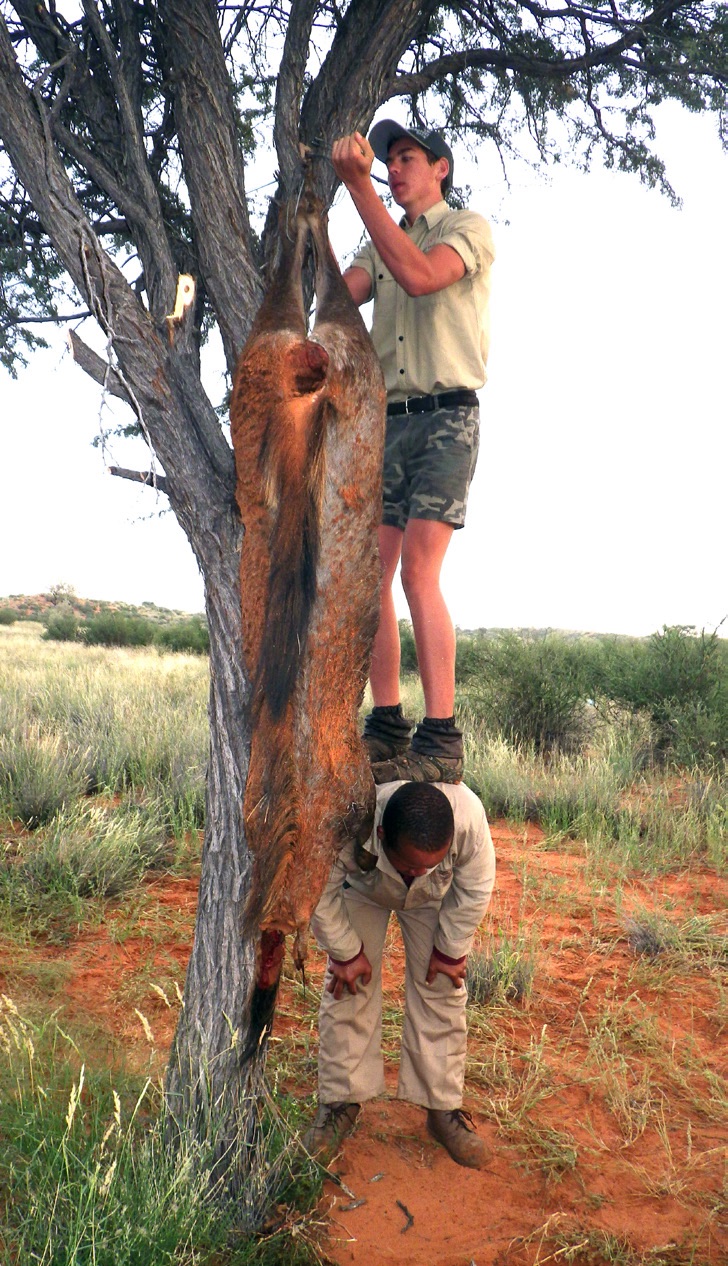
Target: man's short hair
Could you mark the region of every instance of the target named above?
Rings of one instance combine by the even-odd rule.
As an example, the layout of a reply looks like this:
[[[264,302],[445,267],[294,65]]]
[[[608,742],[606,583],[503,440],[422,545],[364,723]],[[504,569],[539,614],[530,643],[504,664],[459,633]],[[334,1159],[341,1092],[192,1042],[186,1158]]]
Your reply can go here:
[[[430,783],[407,782],[398,788],[390,797],[385,807],[381,822],[385,843],[393,852],[397,851],[399,841],[404,837],[424,852],[437,852],[451,842],[454,832],[454,815],[449,799],[439,788]]]

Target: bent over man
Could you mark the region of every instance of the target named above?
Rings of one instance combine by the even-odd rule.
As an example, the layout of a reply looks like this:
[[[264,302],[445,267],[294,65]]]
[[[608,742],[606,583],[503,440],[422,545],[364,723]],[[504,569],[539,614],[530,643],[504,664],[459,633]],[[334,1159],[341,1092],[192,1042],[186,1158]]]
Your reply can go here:
[[[390,912],[395,911],[405,946],[405,1005],[397,1096],[427,1109],[427,1129],[458,1164],[481,1169],[489,1156],[462,1104],[466,1051],[466,965],[474,934],[488,906],[495,876],[495,856],[483,805],[465,785],[403,782],[378,786],[374,833],[364,847],[349,842],[339,855],[312,921],[313,935],[329,956],[319,1015],[319,1110],[303,1141],[312,1155],[332,1155],[340,1139],[352,1130],[362,1103],[385,1091],[381,1041],[382,1013],[382,958]]]
[[[478,389],[485,383],[489,336],[488,306],[493,244],[488,222],[471,210],[451,210],[443,199],[453,180],[453,154],[441,134],[383,120],[374,126],[367,141],[359,132],[335,141],[332,152],[333,166],[349,192],[371,238],[343,276],[356,303],[374,300],[372,338],[384,372],[387,396],[383,518],[379,533],[382,580],[380,622],[374,645],[370,679],[374,704],[364,729],[376,783],[401,779],[459,782],[463,771],[462,735],[454,716],[455,632],[440,586],[440,570],[454,530],[463,527],[470,481],[475,467],[479,437]],[[400,641],[391,585],[400,561],[402,582],[411,615],[427,714],[414,732],[400,705]],[[392,219],[373,187],[370,172],[374,156],[386,163],[392,197],[405,213],[398,224]]]

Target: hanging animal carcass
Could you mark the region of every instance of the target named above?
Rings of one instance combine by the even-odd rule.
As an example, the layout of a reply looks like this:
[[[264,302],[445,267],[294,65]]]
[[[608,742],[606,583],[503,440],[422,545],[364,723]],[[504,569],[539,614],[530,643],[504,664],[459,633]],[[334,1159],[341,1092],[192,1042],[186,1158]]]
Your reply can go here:
[[[381,370],[368,333],[342,279],[328,241],[325,216],[312,196],[305,194],[298,206],[284,208],[280,220],[280,252],[267,292],[236,370],[231,406],[231,424],[237,474],[237,499],[245,530],[241,556],[243,650],[252,683],[252,744],[244,807],[247,839],[253,855],[253,878],[246,913],[247,932],[262,931],[258,987],[275,991],[283,935],[294,933],[294,962],[303,964],[309,921],[338,850],[348,837],[363,841],[371,832],[376,794],[357,723],[378,616],[379,578],[376,531],[380,518],[385,396]],[[315,256],[316,315],[312,333],[307,335],[301,279],[309,241]]]

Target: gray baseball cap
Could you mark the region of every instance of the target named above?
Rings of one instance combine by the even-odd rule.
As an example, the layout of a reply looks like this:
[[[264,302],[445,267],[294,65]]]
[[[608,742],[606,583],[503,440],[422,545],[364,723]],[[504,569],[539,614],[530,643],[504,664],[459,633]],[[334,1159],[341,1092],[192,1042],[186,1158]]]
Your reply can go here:
[[[448,175],[445,179],[445,192],[451,188],[453,181],[454,159],[450,148],[443,138],[440,132],[413,127],[407,128],[392,120],[381,120],[370,131],[368,139],[377,159],[385,163],[388,152],[393,141],[402,137],[408,137],[438,158],[446,158],[449,165]]]

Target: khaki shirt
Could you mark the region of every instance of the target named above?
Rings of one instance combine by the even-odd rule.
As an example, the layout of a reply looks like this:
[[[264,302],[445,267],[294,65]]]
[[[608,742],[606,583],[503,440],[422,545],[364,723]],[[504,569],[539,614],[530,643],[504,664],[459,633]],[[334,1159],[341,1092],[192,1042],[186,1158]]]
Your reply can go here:
[[[478,389],[484,385],[489,345],[489,318],[490,268],[495,256],[490,226],[482,216],[468,210],[452,211],[443,200],[418,217],[410,228],[405,217],[399,224],[423,252],[438,244],[447,244],[459,254],[466,268],[464,277],[436,293],[410,298],[389,271],[370,240],[352,262],[351,267],[363,268],[371,279],[374,310],[371,336],[384,373],[388,402],[460,388]]]
[[[455,824],[454,838],[450,849],[438,866],[413,880],[409,887],[387,858],[377,834],[386,803],[402,782],[379,785],[374,830],[364,850],[377,858],[375,867],[365,873],[354,860],[354,843],[345,844],[334,864],[328,881],[311,921],[311,928],[318,943],[333,959],[345,962],[355,957],[361,948],[361,938],[351,925],[344,895],[344,883],[374,903],[391,910],[404,911],[428,905],[439,906],[440,914],[434,944],[447,957],[459,959],[469,952],[476,931],[488,906],[495,879],[495,854],[483,806],[473,792],[462,784],[435,784],[446,794],[452,805]]]

